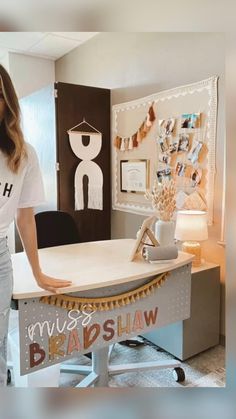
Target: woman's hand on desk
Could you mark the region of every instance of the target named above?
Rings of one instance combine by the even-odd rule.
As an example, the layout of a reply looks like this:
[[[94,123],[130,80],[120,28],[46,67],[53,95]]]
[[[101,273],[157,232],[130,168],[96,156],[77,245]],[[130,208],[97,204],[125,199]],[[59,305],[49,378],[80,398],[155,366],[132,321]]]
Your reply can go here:
[[[17,227],[19,232],[30,264],[32,269],[33,274],[39,287],[54,293],[60,293],[59,289],[62,288],[67,287],[71,285],[71,281],[63,280],[58,279],[50,277],[46,275],[42,272],[40,267],[39,260],[37,245],[37,240],[36,227],[34,213],[33,208],[29,207],[30,208],[19,208],[17,211],[17,215],[16,219],[17,223]]]
[[[70,281],[66,280],[62,280],[50,277],[41,272],[41,273],[36,276],[35,277],[38,286],[44,289],[54,293],[60,293],[60,288],[62,288],[70,286],[73,283]]]

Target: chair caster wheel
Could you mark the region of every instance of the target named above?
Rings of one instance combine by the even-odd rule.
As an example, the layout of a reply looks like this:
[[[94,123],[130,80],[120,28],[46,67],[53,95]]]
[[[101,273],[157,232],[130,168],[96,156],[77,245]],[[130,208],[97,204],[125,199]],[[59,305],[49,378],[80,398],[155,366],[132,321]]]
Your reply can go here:
[[[7,385],[11,384],[11,372],[9,368],[7,371]]]
[[[175,367],[172,373],[174,378],[176,382],[183,382],[185,379],[185,374],[184,370],[180,367],[176,367],[176,369]]]

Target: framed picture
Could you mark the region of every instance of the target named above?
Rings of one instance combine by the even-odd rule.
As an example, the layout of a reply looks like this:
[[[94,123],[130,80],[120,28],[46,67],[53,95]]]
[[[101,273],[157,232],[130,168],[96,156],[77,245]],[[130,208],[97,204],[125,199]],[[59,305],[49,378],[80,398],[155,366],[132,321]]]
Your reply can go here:
[[[140,193],[144,194],[149,187],[149,160],[139,159],[141,160],[120,160],[120,188],[121,192],[125,192]]]

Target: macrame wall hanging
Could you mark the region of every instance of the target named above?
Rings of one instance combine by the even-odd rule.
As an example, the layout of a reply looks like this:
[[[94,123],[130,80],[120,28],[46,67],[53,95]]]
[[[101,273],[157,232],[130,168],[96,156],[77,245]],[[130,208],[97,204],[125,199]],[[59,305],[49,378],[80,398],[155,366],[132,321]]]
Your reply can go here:
[[[139,146],[139,145],[142,141],[147,135],[151,128],[155,120],[155,115],[153,107],[153,103],[149,109],[144,121],[143,122],[139,128],[134,134],[129,137],[125,138],[126,137],[121,137],[117,135],[114,141],[114,146],[121,151],[128,151]]]
[[[74,182],[75,200],[75,210],[84,210],[84,201],[83,178],[86,174],[88,178],[88,208],[91,209],[103,210],[103,174],[101,169],[98,164],[93,161],[100,153],[102,146],[102,134],[95,128],[87,122],[85,120],[68,130],[70,145],[75,155],[82,160],[78,165],[75,174]],[[84,138],[88,139],[90,141],[86,147],[83,143]]]
[[[89,309],[97,311],[106,311],[122,307],[133,303],[138,300],[149,296],[154,292],[155,288],[159,288],[163,285],[167,278],[170,273],[166,272],[159,275],[155,278],[147,283],[131,291],[127,292],[121,294],[108,297],[90,298],[80,297],[65,295],[59,295],[45,296],[40,298],[40,302],[47,304],[54,305],[58,307],[63,308],[67,310],[80,310],[80,311]]]

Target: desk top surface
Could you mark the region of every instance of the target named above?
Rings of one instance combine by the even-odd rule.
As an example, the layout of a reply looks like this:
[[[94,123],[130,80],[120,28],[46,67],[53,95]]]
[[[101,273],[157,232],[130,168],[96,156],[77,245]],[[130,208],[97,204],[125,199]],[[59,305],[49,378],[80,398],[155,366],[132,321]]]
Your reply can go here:
[[[132,239],[121,239],[119,240],[113,240],[83,243],[49,248],[39,250],[40,265],[44,273],[55,278],[72,280],[72,284],[69,288],[60,288],[60,293],[68,293],[115,285],[141,279],[175,269],[191,262],[192,256],[186,253],[180,252],[178,258],[174,260],[166,262],[160,262],[153,264],[149,263],[140,258],[130,262],[129,257],[136,241]],[[32,273],[25,252],[12,255],[12,259],[14,276],[14,283],[13,298],[18,299],[39,297],[52,294],[38,287]]]

